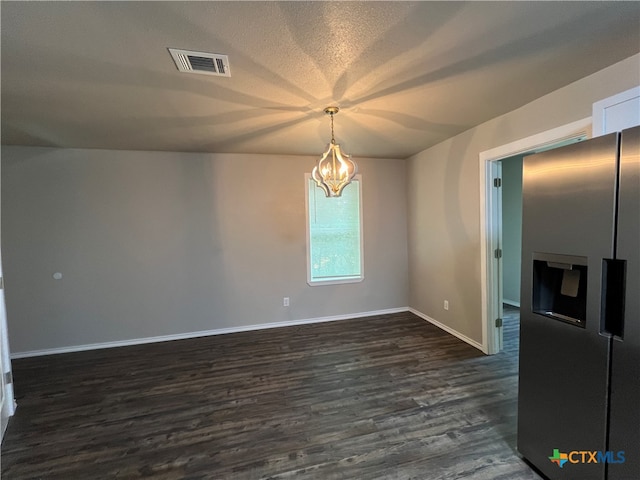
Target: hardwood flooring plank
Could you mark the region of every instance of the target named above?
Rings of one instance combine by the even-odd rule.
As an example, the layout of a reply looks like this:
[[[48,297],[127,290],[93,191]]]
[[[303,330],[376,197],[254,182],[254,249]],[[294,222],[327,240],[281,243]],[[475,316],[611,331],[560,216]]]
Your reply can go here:
[[[490,479],[531,480],[540,478],[515,453],[518,324],[505,315],[505,352],[489,357],[408,312],[343,321],[18,360],[13,365],[18,411],[11,420],[2,445],[2,478],[21,479],[289,479]]]

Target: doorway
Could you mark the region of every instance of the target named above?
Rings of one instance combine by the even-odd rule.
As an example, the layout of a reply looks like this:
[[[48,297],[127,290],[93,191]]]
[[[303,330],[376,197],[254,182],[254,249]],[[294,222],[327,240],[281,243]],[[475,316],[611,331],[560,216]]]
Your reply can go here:
[[[499,351],[518,352],[520,317],[521,246],[522,242],[522,167],[525,154],[520,154],[498,160],[501,181],[497,222],[499,226],[499,234],[498,238],[500,253],[497,259],[499,266],[498,271],[499,293],[495,301],[498,305],[498,311],[500,322]]]
[[[502,162],[527,155],[578,142],[590,137],[591,127],[591,117],[480,153],[480,185],[481,271],[483,338],[483,349],[486,354],[495,354],[503,349],[504,287],[504,278],[503,197],[503,166]],[[511,250],[518,250],[509,245]],[[520,188],[520,203],[522,195]]]

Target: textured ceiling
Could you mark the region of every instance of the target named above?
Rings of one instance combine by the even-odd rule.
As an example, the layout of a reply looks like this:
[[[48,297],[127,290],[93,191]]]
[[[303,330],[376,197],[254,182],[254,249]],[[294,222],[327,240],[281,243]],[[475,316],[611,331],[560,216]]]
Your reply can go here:
[[[405,158],[473,126],[511,110],[640,51],[640,2],[1,2],[1,130],[3,144],[117,149],[319,155],[330,138],[329,120],[322,110],[330,104],[342,107],[335,119],[336,140],[353,156]],[[171,47],[230,55],[231,78],[179,73],[166,48]]]

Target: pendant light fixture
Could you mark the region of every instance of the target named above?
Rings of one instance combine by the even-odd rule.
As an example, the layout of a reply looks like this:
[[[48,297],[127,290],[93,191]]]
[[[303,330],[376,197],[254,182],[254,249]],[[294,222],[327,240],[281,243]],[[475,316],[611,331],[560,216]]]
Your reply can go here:
[[[324,112],[330,116],[331,120],[331,140],[327,150],[322,155],[312,172],[312,177],[318,186],[323,189],[327,197],[340,197],[343,189],[349,184],[357,172],[357,165],[351,160],[350,156],[342,152],[339,145],[335,143],[333,116],[338,113],[339,108],[335,106],[326,107]]]

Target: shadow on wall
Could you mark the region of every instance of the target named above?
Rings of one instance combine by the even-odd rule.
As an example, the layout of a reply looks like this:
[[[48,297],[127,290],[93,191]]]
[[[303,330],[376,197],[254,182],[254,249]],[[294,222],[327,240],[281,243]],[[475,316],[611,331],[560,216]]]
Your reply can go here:
[[[457,294],[477,290],[480,283],[478,259],[479,244],[477,236],[478,225],[470,225],[465,216],[465,212],[476,212],[467,205],[463,206],[463,202],[477,204],[478,195],[477,188],[469,188],[467,178],[473,178],[472,174],[465,178],[464,161],[470,149],[470,135],[462,135],[452,140],[445,162],[444,195],[442,202],[445,213],[445,226],[452,251],[451,263],[454,267],[449,289]],[[465,308],[461,317],[468,319],[480,319],[480,297],[475,302],[469,299],[457,303]],[[464,330],[472,338],[481,339],[480,322],[476,322],[472,325],[465,325]],[[469,233],[473,230],[474,234]]]

